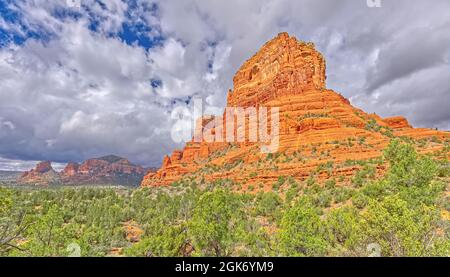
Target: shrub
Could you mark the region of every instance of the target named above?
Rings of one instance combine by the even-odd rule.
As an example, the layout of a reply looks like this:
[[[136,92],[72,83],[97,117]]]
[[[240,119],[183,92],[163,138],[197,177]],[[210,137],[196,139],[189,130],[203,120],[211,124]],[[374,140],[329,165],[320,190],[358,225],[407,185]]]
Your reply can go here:
[[[319,216],[316,211],[312,208],[311,203],[304,198],[302,198],[291,208],[286,212],[281,221],[280,240],[280,246],[282,254],[288,256],[320,256],[325,254],[327,246],[327,243],[322,234],[323,234],[322,223]]]
[[[197,252],[198,249],[200,255],[213,256],[225,256],[229,255],[233,245],[237,240],[237,231],[235,227],[239,225],[239,221],[240,207],[239,203],[234,195],[222,190],[217,190],[212,192],[207,192],[200,197],[196,206],[193,212],[192,218],[189,224],[189,233],[193,240]]]
[[[330,193],[326,191],[323,191],[318,195],[317,200],[317,205],[324,208],[329,207],[331,203],[332,197]]]
[[[423,205],[414,209],[410,209],[407,202],[396,196],[388,196],[382,201],[371,201],[366,212],[363,215],[365,235],[367,236],[367,240],[378,243],[381,247],[383,256],[417,256],[448,255],[450,250],[448,241],[437,234],[439,215],[438,211],[433,208]]]
[[[365,195],[361,193],[357,193],[352,197],[352,201],[353,205],[359,209],[363,209],[368,203],[368,199]]]
[[[349,207],[344,207],[331,211],[326,217],[326,224],[328,239],[334,248],[338,248],[338,251],[344,252],[349,251],[354,249],[358,246],[362,239],[362,232],[361,219],[358,212],[355,208]],[[340,255],[344,253],[336,253]]]
[[[125,249],[125,254],[129,256],[150,256],[165,257],[182,256],[184,253],[181,252],[184,245],[187,240],[187,229],[184,224],[179,226],[166,226],[161,228],[161,233],[158,233],[149,237],[145,237],[140,241],[134,244],[130,247]]]
[[[336,203],[340,203],[346,201],[350,198],[352,197],[352,191],[348,189],[344,188],[337,188],[335,192],[334,197]]]
[[[375,119],[370,119],[367,123],[365,129],[366,127],[366,130],[377,132],[380,131],[381,127],[381,126],[377,124]]]
[[[257,215],[269,216],[273,216],[275,212],[280,206],[282,202],[280,197],[277,193],[273,192],[269,192],[258,195],[255,205],[255,210]]]
[[[395,138],[384,152],[384,156],[388,161],[390,166],[388,180],[393,184],[400,186],[422,186],[427,184],[437,175],[437,168],[436,163],[427,157],[419,157],[411,144],[404,144]]]
[[[252,173],[251,172],[249,176],[250,178],[254,178],[259,175],[258,174],[257,172],[253,172]]]
[[[315,183],[315,178],[312,176],[310,176],[307,180],[306,182],[308,187],[310,187],[314,185]]]
[[[327,189],[331,189],[335,188],[336,183],[335,179],[330,179],[325,182],[325,186]]]

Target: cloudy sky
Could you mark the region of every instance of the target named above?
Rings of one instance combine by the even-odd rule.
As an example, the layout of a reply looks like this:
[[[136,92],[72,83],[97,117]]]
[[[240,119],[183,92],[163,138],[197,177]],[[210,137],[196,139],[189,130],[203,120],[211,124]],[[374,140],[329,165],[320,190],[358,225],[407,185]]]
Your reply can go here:
[[[120,155],[145,166],[159,166],[163,155],[180,146],[171,139],[170,132],[173,122],[170,115],[174,107],[189,106],[193,97],[201,97],[209,106],[224,106],[228,88],[232,88],[232,77],[241,64],[258,50],[262,44],[284,30],[302,40],[312,41],[327,59],[327,85],[350,99],[353,105],[384,116],[405,115],[415,127],[429,127],[450,130],[450,0],[417,1],[380,0],[381,7],[372,7],[376,0],[334,0],[164,0],[160,1],[126,0],[0,0],[0,169],[29,169],[37,160],[50,160],[61,163],[110,154]]]

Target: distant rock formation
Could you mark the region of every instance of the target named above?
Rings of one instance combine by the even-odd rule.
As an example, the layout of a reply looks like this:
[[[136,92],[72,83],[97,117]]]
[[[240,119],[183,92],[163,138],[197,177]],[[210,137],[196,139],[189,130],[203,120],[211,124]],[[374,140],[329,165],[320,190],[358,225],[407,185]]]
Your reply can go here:
[[[127,159],[112,155],[103,157],[87,160],[80,165],[76,163],[69,163],[60,174],[63,184],[115,184],[132,186],[138,184],[146,172],[145,168],[133,164],[129,161]]]
[[[116,185],[137,186],[148,171],[142,167],[131,163],[127,159],[117,156],[111,155],[103,157],[87,160],[81,164],[70,162],[67,165],[60,173],[55,172],[51,166],[51,162],[41,162],[33,170],[26,172],[19,178],[18,182],[27,184],[46,185],[56,183],[67,185]]]
[[[63,176],[68,177],[72,177],[78,174],[78,172],[80,165],[77,163],[73,162],[69,162],[61,173]]]
[[[24,172],[19,178],[18,181],[19,183],[39,185],[45,185],[56,184],[60,183],[60,177],[58,173],[52,168],[50,161],[44,161],[37,164],[35,168],[29,171]]]
[[[168,185],[185,177],[204,181],[229,180],[242,184],[243,188],[255,185],[269,189],[280,177],[289,176],[303,181],[314,173],[320,165],[332,164],[331,174],[318,173],[318,178],[334,178],[338,176],[351,176],[358,170],[357,166],[345,164],[349,160],[365,160],[382,156],[382,151],[393,137],[410,137],[414,139],[439,139],[430,149],[418,149],[423,152],[443,150],[444,141],[450,140],[450,133],[427,129],[412,128],[405,118],[401,117],[382,118],[375,114],[368,114],[361,110],[352,106],[348,100],[340,94],[326,88],[325,60],[312,43],[301,42],[285,33],[281,33],[276,37],[268,42],[252,57],[243,64],[233,78],[234,88],[228,92],[227,107],[279,107],[279,147],[276,155],[260,153],[260,144],[249,141],[247,135],[245,141],[236,143],[199,141],[195,139],[187,143],[183,150],[176,150],[169,156],[165,156],[160,169],[145,176],[141,186],[155,186]],[[223,132],[224,138],[226,130],[209,126],[209,122],[215,120],[226,123],[225,112],[222,117],[205,117],[198,119],[194,138],[201,132]],[[283,159],[272,159],[272,157],[281,155]],[[376,170],[383,171],[385,166],[381,166]],[[243,126],[236,126],[234,131]],[[248,131],[248,126],[243,127]]]

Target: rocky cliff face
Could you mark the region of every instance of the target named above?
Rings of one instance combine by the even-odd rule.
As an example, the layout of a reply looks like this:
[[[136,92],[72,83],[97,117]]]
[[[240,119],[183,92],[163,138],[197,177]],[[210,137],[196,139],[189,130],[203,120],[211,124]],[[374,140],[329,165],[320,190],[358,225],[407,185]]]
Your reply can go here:
[[[314,89],[320,90],[325,88],[325,61],[321,54],[314,49],[314,45],[310,43],[299,42],[296,38],[290,36],[286,33],[281,33],[275,38],[264,45],[258,53],[244,63],[238,71],[233,79],[234,89],[229,91],[228,99],[228,106],[238,106],[243,107],[263,105],[269,100],[276,99],[284,95],[292,95],[294,91],[297,95],[303,91]]]
[[[369,114],[352,106],[349,101],[340,94],[326,88],[325,61],[321,54],[315,50],[313,44],[301,42],[285,33],[281,33],[262,47],[260,51],[242,65],[233,79],[234,87],[227,95],[227,107],[279,107],[279,147],[277,153],[271,154],[261,153],[259,143],[250,142],[247,134],[244,142],[232,143],[199,141],[194,139],[181,150],[176,150],[169,156],[164,157],[161,168],[157,171],[147,174],[142,181],[141,186],[153,186],[168,185],[185,178],[207,181],[229,180],[241,184],[244,189],[256,187],[268,190],[280,177],[291,176],[296,179],[304,180],[312,176],[324,179],[339,177],[344,180],[360,169],[354,161],[367,160],[380,157],[384,148],[393,137],[409,137],[413,139],[425,141],[426,147],[417,150],[424,152],[442,150],[445,142],[450,140],[450,133],[427,129],[414,129],[402,116],[383,119],[375,114]],[[209,125],[210,121],[226,122],[225,112],[222,118],[202,118],[198,120],[195,137],[201,131],[212,133],[226,131]],[[385,168],[385,164],[377,164],[376,172],[382,172]],[[236,129],[244,127],[237,124]],[[248,131],[248,123],[244,128]]]
[[[44,185],[49,183],[46,176],[50,175],[54,177],[52,182],[67,185],[99,184],[100,185],[122,185],[135,186],[139,184],[143,177],[147,172],[147,170],[131,163],[126,159],[115,156],[107,156],[99,158],[90,159],[80,164],[71,162],[59,173],[55,172],[51,167],[51,162],[43,162],[38,164],[35,169],[25,173],[18,181],[21,183]]]

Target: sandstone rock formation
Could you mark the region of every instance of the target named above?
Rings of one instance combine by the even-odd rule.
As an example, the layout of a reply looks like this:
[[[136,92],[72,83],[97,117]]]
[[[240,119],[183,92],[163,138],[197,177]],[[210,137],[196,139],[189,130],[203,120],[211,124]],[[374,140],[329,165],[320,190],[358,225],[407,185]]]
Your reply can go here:
[[[397,117],[391,117],[383,119],[383,120],[387,125],[393,129],[411,128],[412,127],[405,118],[400,116],[395,116]]]
[[[60,179],[59,175],[52,167],[50,161],[44,161],[37,164],[35,168],[29,171],[25,172],[18,178],[18,182],[25,184],[44,185],[55,184],[59,183]]]
[[[228,92],[227,107],[279,107],[279,147],[277,153],[269,154],[260,152],[260,143],[252,142],[249,138],[249,123],[236,124],[233,132],[242,127],[247,130],[244,141],[232,143],[222,142],[209,142],[198,138],[199,134],[213,134],[221,133],[225,137],[227,131],[210,122],[228,122],[224,111],[223,117],[205,117],[198,120],[194,137],[182,150],[176,150],[169,156],[164,157],[161,168],[156,172],[148,173],[142,181],[141,186],[152,186],[169,185],[184,178],[197,179],[206,182],[229,180],[239,183],[246,189],[250,186],[257,185],[267,190],[282,176],[290,176],[296,179],[304,180],[313,175],[321,179],[351,176],[360,168],[350,161],[374,159],[381,156],[382,151],[393,137],[407,137],[424,140],[431,145],[418,151],[440,151],[450,138],[450,133],[427,129],[415,129],[402,117],[382,118],[375,114],[369,114],[352,106],[348,100],[338,93],[326,88],[325,61],[322,55],[314,49],[314,44],[301,42],[285,33],[281,33],[262,47],[259,52],[244,63],[233,78],[234,88]],[[381,172],[386,168],[381,163],[376,170]],[[328,168],[326,174],[320,170],[325,164]]]
[[[140,166],[134,165],[126,159],[116,156],[112,155],[88,160],[81,164],[70,162],[67,165],[60,173],[55,172],[51,167],[51,162],[43,162],[38,164],[35,169],[24,173],[18,181],[20,183],[44,185],[51,183],[55,183],[67,185],[122,185],[135,186],[139,184],[145,174],[150,172]],[[50,183],[49,179],[50,175],[52,178]]]
[[[77,163],[73,162],[69,162],[63,170],[62,173],[63,176],[69,177],[74,176],[78,174],[80,165]]]
[[[239,106],[243,107],[261,105],[272,99],[276,99],[285,95],[292,95],[293,89],[297,95],[303,91],[314,89],[320,90],[325,88],[325,61],[321,54],[315,50],[313,43],[303,43],[285,33],[280,33],[276,38],[266,43],[258,53],[244,63],[238,71],[233,79],[234,85],[234,90],[229,91],[228,102],[228,106]]]

